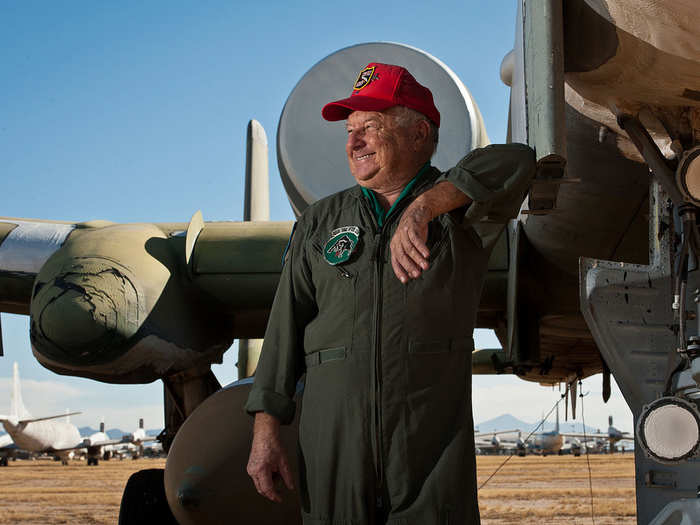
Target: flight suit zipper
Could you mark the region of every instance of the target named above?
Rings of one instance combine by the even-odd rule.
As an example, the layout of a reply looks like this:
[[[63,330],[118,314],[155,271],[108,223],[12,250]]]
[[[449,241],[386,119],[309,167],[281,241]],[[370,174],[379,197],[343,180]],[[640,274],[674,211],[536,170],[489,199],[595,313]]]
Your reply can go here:
[[[369,207],[367,201],[363,198],[363,208],[369,216],[374,227],[374,235],[373,258],[375,263],[374,296],[374,326],[372,347],[374,352],[372,387],[372,422],[375,453],[376,503],[377,509],[383,509],[388,502],[382,500],[384,478],[383,449],[382,416],[382,406],[381,399],[382,393],[381,326],[383,290],[384,250],[385,239],[384,234],[391,231],[389,224],[399,217],[409,202],[413,202],[411,198],[403,198],[384,220],[383,226],[379,226],[376,217]]]
[[[375,234],[374,241],[375,278],[374,311],[375,315],[374,322],[374,339],[373,343],[374,353],[374,381],[373,385],[374,391],[374,434],[376,454],[375,460],[377,484],[377,506],[382,507],[381,496],[384,478],[383,465],[382,408],[381,398],[382,394],[381,367],[381,326],[382,304],[383,258],[383,230],[381,229]]]

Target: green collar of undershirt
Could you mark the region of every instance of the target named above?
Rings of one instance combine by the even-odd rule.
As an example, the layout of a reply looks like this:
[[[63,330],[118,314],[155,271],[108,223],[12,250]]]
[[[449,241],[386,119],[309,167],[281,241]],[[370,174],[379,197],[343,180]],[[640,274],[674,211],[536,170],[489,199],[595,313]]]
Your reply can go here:
[[[397,199],[393,204],[390,209],[386,212],[380,204],[374,192],[364,187],[361,188],[363,194],[369,199],[372,210],[376,218],[378,226],[382,227],[385,220],[397,206],[400,201],[407,195],[420,178],[430,167],[430,163],[428,160],[421,168],[415,177],[406,185]]]

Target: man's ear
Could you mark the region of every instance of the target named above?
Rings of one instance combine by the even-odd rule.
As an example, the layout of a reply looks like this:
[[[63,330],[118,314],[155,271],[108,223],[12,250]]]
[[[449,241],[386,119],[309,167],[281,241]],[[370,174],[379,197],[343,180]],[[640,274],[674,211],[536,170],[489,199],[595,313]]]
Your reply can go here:
[[[416,124],[414,131],[414,145],[415,151],[419,151],[423,150],[426,146],[426,144],[430,139],[431,132],[430,125],[427,120],[419,120]]]

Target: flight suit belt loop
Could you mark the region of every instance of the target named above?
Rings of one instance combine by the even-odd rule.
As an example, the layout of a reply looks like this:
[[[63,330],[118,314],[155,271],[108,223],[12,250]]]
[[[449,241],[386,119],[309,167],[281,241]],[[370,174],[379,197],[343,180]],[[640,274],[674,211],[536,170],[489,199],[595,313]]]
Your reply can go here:
[[[328,361],[338,360],[342,360],[346,358],[346,347],[336,347],[334,348],[324,349],[305,356],[305,363],[307,367],[310,367],[318,365]]]

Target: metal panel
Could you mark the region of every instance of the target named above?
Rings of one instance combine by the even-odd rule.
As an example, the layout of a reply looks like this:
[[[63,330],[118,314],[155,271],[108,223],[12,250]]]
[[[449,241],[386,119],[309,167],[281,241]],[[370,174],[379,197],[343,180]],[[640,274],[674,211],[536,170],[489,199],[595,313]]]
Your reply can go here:
[[[62,246],[69,234],[75,229],[75,225],[0,219],[0,222],[18,225],[5,238],[0,247],[0,271],[29,273],[37,274],[47,259]]]
[[[657,398],[663,391],[668,368],[674,364],[677,341],[672,310],[672,243],[675,236],[669,200],[654,181],[650,191],[650,265],[641,265],[582,258],[580,264],[580,298],[582,312],[600,350],[632,411],[636,427],[643,405]],[[680,498],[696,498],[698,485],[698,462],[687,461],[672,465],[661,465],[645,455],[639,445],[635,450],[637,513],[638,523],[649,523],[666,504]]]
[[[538,174],[529,195],[528,206],[529,210],[548,210],[555,207],[558,190],[558,179],[563,178],[566,161],[566,132],[564,82],[563,21],[562,3],[558,0],[521,0],[518,7],[510,105],[510,128],[512,141],[526,143],[535,149],[538,162]]]

